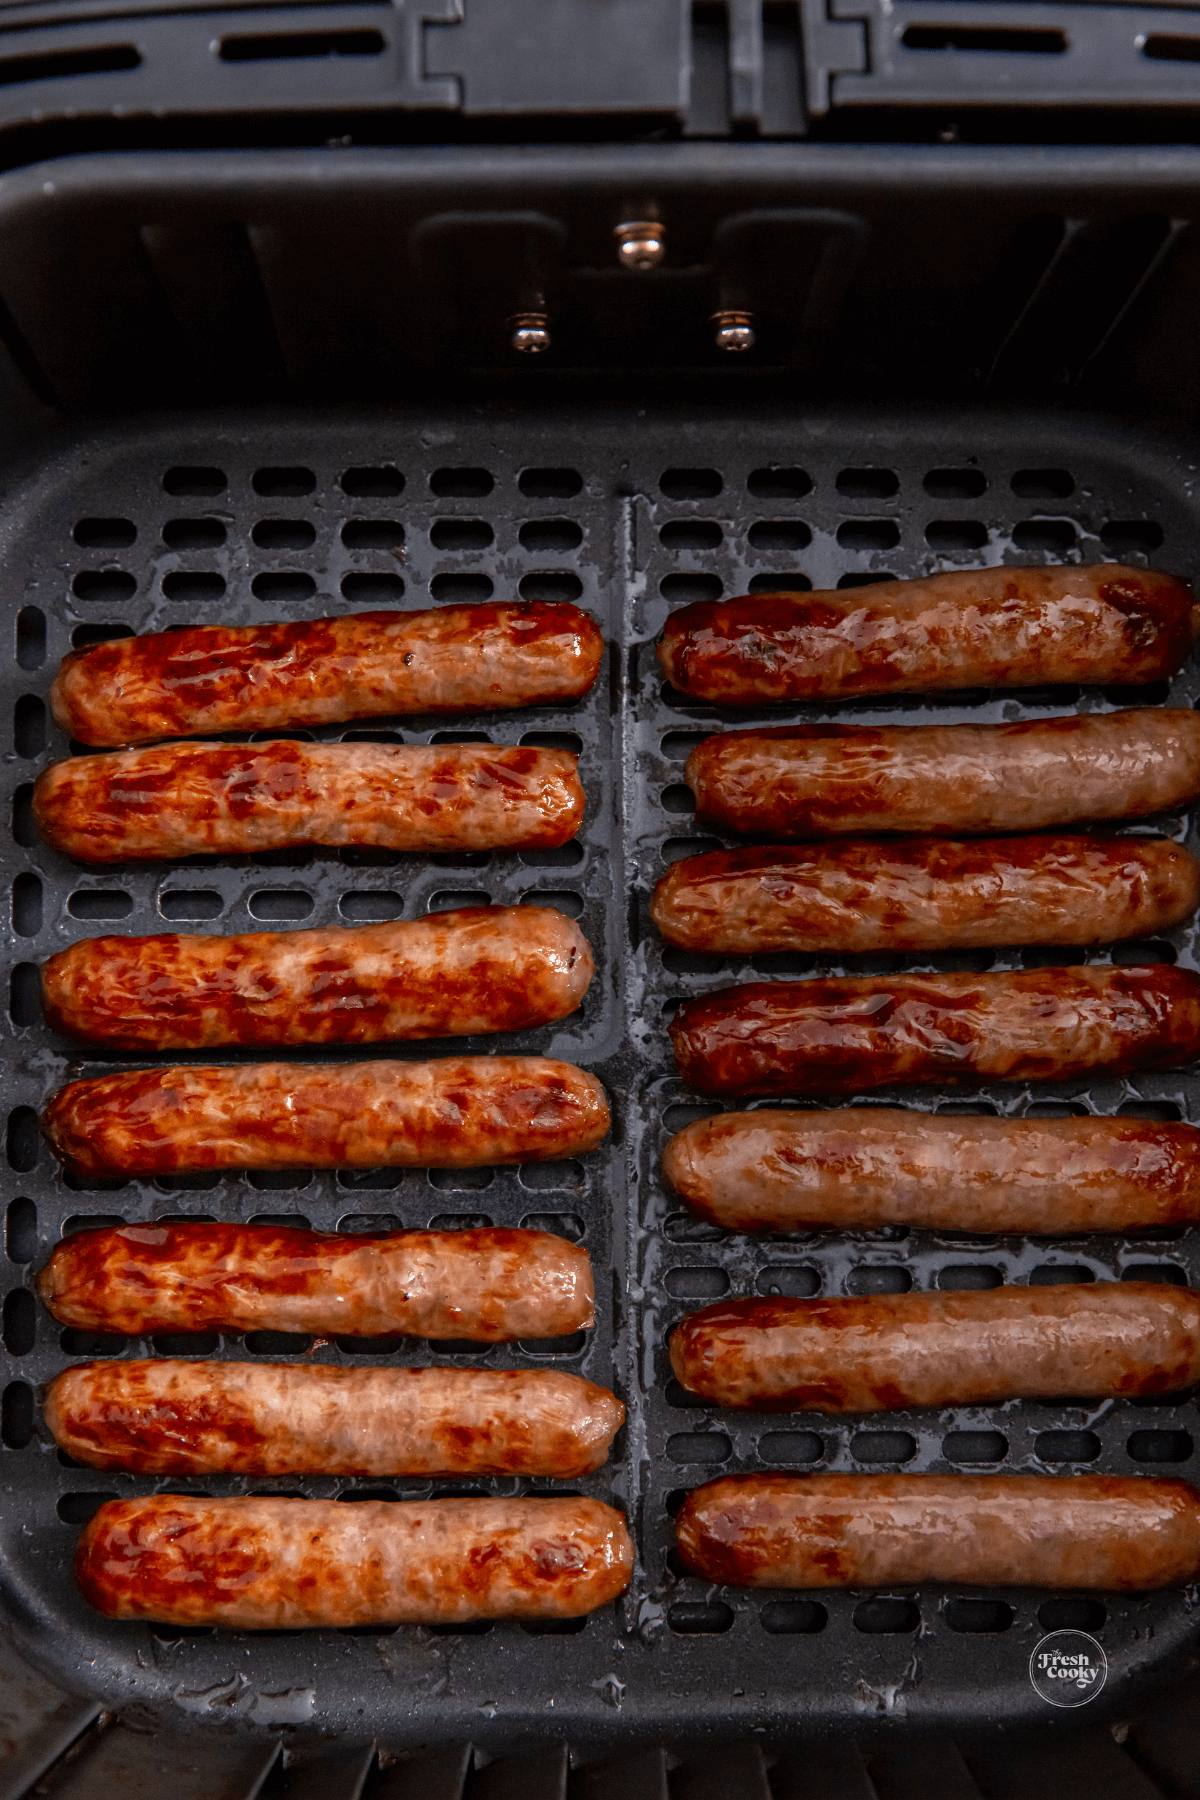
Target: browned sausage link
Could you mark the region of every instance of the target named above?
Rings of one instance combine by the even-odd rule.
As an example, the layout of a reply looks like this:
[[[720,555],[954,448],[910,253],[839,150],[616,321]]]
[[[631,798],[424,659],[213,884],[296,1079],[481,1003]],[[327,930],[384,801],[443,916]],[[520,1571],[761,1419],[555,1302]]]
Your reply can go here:
[[[113,936],[83,941],[50,958],[41,968],[46,1014],[52,1028],[75,1037],[141,1050],[192,1050],[232,1044],[265,1048],[285,1044],[366,1043],[520,1030],[560,1020],[580,1005],[595,969],[590,946],[574,922],[549,907],[523,906],[460,909],[412,921],[361,927],[223,936],[169,934],[142,938]]]
[[[725,705],[838,698],[869,694],[1049,684],[1142,684],[1172,675],[1186,660],[1200,625],[1200,615],[1185,584],[1166,574],[1109,564],[1082,568],[980,569],[875,585],[865,590],[746,596],[688,606],[670,616],[659,643],[658,656],[668,679],[684,693]]]
[[[892,1225],[982,1233],[1051,1234],[1122,1231],[1200,1221],[1200,1131],[1192,1125],[1094,1116],[1058,1119],[965,1117],[874,1107],[821,1111],[760,1110],[695,1120],[669,1141],[662,1161],[666,1179],[694,1211],[723,1228],[738,1231],[791,1231],[811,1228],[868,1229]]]
[[[650,910],[655,923],[668,942],[696,950],[721,953],[915,951],[955,947],[1049,944],[1100,944],[1152,934],[1180,923],[1200,904],[1200,863],[1169,839],[1037,836],[962,842],[919,838],[890,843],[858,841],[808,847],[768,847],[715,852],[677,862],[657,885]]]
[[[486,1056],[441,1059],[426,1063],[381,1061],[359,1064],[308,1065],[279,1063],[225,1067],[184,1067],[123,1072],[71,1082],[51,1098],[42,1118],[43,1129],[55,1153],[72,1171],[92,1177],[150,1176],[240,1168],[466,1167],[564,1158],[595,1149],[611,1123],[604,1091],[597,1079],[572,1065],[548,1058]]]
[[[864,727],[821,725],[725,734],[704,740],[687,760],[686,778],[696,795],[698,817],[733,831],[784,839],[894,831],[948,835],[1033,831],[1080,822],[1138,818],[1181,807],[1200,795],[1200,716],[1188,708],[1083,715],[1008,725]]]
[[[82,1532],[75,1559],[76,1579],[87,1602],[110,1617],[240,1630],[466,1622],[486,1618],[563,1618],[584,1615],[623,1592],[632,1574],[633,1548],[621,1514],[588,1498],[445,1499],[397,1503],[365,1501],[351,1507],[334,1501],[259,1497],[212,1500],[164,1495],[106,1502]]]
[[[670,1338],[671,1365],[682,1386],[713,1404],[736,1409],[870,1413],[897,1409],[971,1405],[1044,1396],[1123,1397],[1171,1392],[1192,1385],[1200,1375],[1200,1295],[1190,1289],[1152,1283],[1110,1282],[1092,1285],[874,1295],[860,1298],[768,1298],[720,1302],[684,1319]]]
[[[52,1381],[43,1407],[46,1422],[60,1448],[87,1466],[167,1474],[236,1473],[267,1476],[297,1473],[347,1476],[513,1474],[575,1479],[602,1466],[625,1409],[607,1389],[558,1370],[500,1370],[436,1367],[408,1368],[116,1359],[69,1368]]]
[[[1200,1570],[1200,1494],[1185,1482],[1142,1477],[816,1474],[797,1478],[782,1475],[736,1476],[717,1480],[690,1493],[676,1521],[677,1547],[687,1565],[710,1581],[769,1588],[874,1587],[930,1581],[992,1586],[1138,1591],[1190,1583]]]
[[[570,1335],[593,1322],[593,1274],[586,1250],[547,1232],[498,1228],[345,1235],[287,1227],[197,1223],[157,1223],[80,1231],[57,1247],[38,1278],[38,1293],[56,1320],[82,1329],[131,1335],[262,1330],[369,1337],[467,1338],[489,1342]]]
[[[592,687],[599,669],[604,639],[592,618],[570,603],[500,602],[408,612],[381,611],[314,620],[240,627],[200,627],[117,640],[67,655],[50,693],[55,720],[78,742],[115,747],[159,738],[325,724],[386,714],[447,713],[518,707],[581,696]]]
[[[34,786],[33,809],[39,832],[56,848],[84,862],[162,859],[201,853],[231,854],[310,845],[379,847],[402,851],[468,851],[562,845],[579,830],[585,803],[573,753],[560,750],[482,745],[394,746],[362,743],[320,744],[280,740],[262,744],[183,743],[76,758],[47,768]]]
[[[903,1082],[1068,1080],[1097,1071],[1113,1076],[1182,1065],[1200,1056],[1200,975],[1174,967],[1130,968],[1091,966],[981,975],[957,974],[812,980],[742,985],[682,1004],[670,1024],[678,1072],[697,1092],[752,1096],[865,1091]]]

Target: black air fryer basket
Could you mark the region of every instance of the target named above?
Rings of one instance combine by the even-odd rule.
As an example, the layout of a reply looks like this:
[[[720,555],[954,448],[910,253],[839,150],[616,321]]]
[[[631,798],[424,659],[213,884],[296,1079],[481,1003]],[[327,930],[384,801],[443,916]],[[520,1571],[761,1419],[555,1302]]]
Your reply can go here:
[[[1200,578],[1200,10],[970,1],[869,1],[485,0],[178,10],[129,4],[118,18],[49,0],[0,9],[0,714],[6,725],[0,878],[11,897],[0,1073],[7,1122],[0,1446],[0,1604],[20,1662],[71,1695],[0,1776],[15,1797],[52,1765],[50,1792],[87,1796],[118,1780],[244,1793],[384,1794],[736,1796],[1020,1795],[1048,1782],[1095,1797],[1198,1791],[1200,1742],[1183,1724],[1200,1666],[1198,1596],[921,1588],[808,1595],[713,1588],[675,1563],[671,1519],[686,1490],[720,1473],[774,1468],[1200,1475],[1200,1419],[1193,1394],[1089,1406],[1035,1403],[856,1419],[720,1414],[671,1381],[665,1337],[681,1314],[721,1295],[877,1293],[1130,1278],[1200,1285],[1200,1233],[1180,1228],[1120,1238],[991,1238],[906,1230],[745,1238],[702,1225],[663,1188],[659,1160],[669,1134],[712,1110],[675,1075],[666,1026],[678,1001],[736,980],[1096,961],[1197,963],[1194,926],[1108,952],[975,952],[929,957],[719,959],[665,947],[648,920],[648,895],[670,861],[726,841],[694,823],[685,758],[714,729],[799,719],[1002,721],[1200,700],[1196,668],[1148,690],[1047,689],[723,714],[664,685],[652,646],[671,607],[728,594],[842,586],[981,565],[1117,560]],[[76,1359],[143,1354],[568,1368],[615,1388],[629,1411],[609,1464],[580,1486],[626,1512],[639,1554],[631,1590],[612,1607],[567,1624],[234,1635],[109,1622],[87,1609],[70,1576],[75,1535],[103,1499],[180,1485],[82,1468],[56,1450],[39,1412],[41,1386]],[[446,1047],[551,1053],[595,1071],[613,1097],[613,1136],[590,1158],[514,1169],[241,1176],[85,1185],[61,1173],[38,1136],[37,1110],[64,1079],[155,1059],[82,1054],[43,1021],[37,964],[96,933],[267,929],[405,918],[481,900],[559,905],[592,940],[598,972],[581,1011],[552,1029]],[[70,746],[46,706],[58,659],[71,648],[148,630],[485,598],[578,599],[608,640],[601,680],[579,703],[472,717],[386,719],[304,733],[328,740],[529,742],[578,750],[589,811],[578,842],[550,852],[430,857],[346,850],[86,870],[44,846],[31,824],[32,781]],[[270,1335],[128,1341],[59,1329],[33,1297],[33,1276],[60,1238],[92,1224],[167,1218],[292,1221],[330,1230],[537,1224],[586,1245],[597,1271],[597,1326],[576,1340],[389,1351]],[[1010,1116],[1104,1113],[1200,1122],[1200,1070],[1130,1080],[873,1095],[883,1103]],[[1028,1679],[1032,1648],[1055,1629],[1089,1633],[1108,1659],[1104,1691],[1073,1713],[1048,1705]],[[407,1499],[461,1485],[213,1478],[204,1490]],[[469,1492],[553,1491],[553,1483],[492,1480]],[[1149,823],[1196,848],[1191,817]]]

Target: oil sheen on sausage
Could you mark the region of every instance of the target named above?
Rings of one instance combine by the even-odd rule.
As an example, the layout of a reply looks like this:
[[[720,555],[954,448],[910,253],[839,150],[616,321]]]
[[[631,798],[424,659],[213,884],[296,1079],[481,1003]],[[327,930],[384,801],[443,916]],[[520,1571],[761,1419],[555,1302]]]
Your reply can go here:
[[[52,1381],[44,1403],[44,1418],[59,1447],[87,1466],[160,1474],[232,1473],[267,1476],[295,1473],[352,1476],[527,1475],[576,1479],[602,1466],[625,1411],[611,1391],[562,1371],[435,1367],[344,1367],[321,1364],[112,1359],[69,1368]]]
[[[418,1062],[387,1061],[321,1065],[288,1063],[160,1068],[122,1072],[70,1082],[52,1097],[42,1116],[42,1127],[56,1155],[75,1173],[95,1178],[165,1175],[226,1169],[465,1167],[558,1159],[589,1152],[603,1139],[611,1122],[604,1090],[594,1077],[570,1064],[543,1057],[482,1056]]]
[[[691,1122],[670,1140],[663,1155],[663,1172],[671,1186],[702,1218],[733,1231],[858,1230],[895,1225],[980,1233],[1055,1234],[1122,1231],[1200,1222],[1200,1131],[1193,1125],[1122,1117],[1008,1118],[938,1115],[897,1108],[846,1108],[830,1111],[768,1109],[721,1114]]]
[[[987,1586],[1136,1591],[1183,1585],[1200,1573],[1200,1493],[1183,1481],[1142,1477],[821,1473],[799,1477],[776,1474],[725,1477],[691,1492],[676,1519],[676,1545],[686,1565],[712,1582],[786,1588],[881,1587],[930,1581]]]
[[[1077,836],[1000,838],[966,842],[929,838],[722,850],[676,862],[656,886],[650,915],[667,942],[695,950],[720,953],[917,951],[958,947],[1049,944],[1088,945],[1145,937],[1180,923],[1200,905],[1200,863],[1168,838]]]
[[[276,740],[261,744],[181,743],[71,758],[48,767],[35,784],[32,806],[38,829],[49,844],[84,863],[158,860],[203,853],[225,855],[304,846],[373,847],[405,852],[448,852],[559,846],[577,834],[586,805],[573,752],[524,746],[329,744]]]
[[[1200,794],[1200,716],[1189,708],[1144,709],[1015,723],[880,727],[819,725],[729,733],[705,739],[689,756],[685,778],[696,794],[697,817],[727,829],[777,840],[881,832],[956,834],[1019,833],[1082,822],[1141,818],[1187,805]]]
[[[486,1343],[574,1334],[593,1322],[593,1279],[589,1256],[581,1247],[546,1231],[498,1228],[359,1234],[324,1233],[293,1227],[163,1222],[79,1231],[57,1246],[37,1280],[39,1296],[58,1322],[85,1330],[130,1335],[262,1330],[357,1337],[467,1338]]]
[[[104,1503],[81,1533],[75,1560],[75,1576],[86,1601],[109,1617],[238,1630],[455,1623],[491,1618],[565,1618],[583,1616],[624,1591],[632,1574],[633,1549],[623,1517],[612,1508],[589,1498],[441,1499],[405,1502],[366,1500],[352,1506],[329,1500],[252,1497],[215,1500],[158,1495]]]
[[[942,974],[868,978],[840,978],[746,984],[682,1003],[669,1026],[679,1074],[697,1092],[746,1096],[853,1093],[901,1083],[1066,1080],[1097,1072],[1109,1077],[1178,1066],[1200,1057],[1200,974],[1175,967],[1126,968],[1097,965],[986,974]]]
[[[735,1409],[867,1413],[914,1408],[982,1405],[1024,1397],[1132,1397],[1178,1391],[1200,1379],[1200,1294],[1188,1288],[1149,1282],[1112,1282],[803,1299],[779,1296],[722,1301],[685,1318],[670,1337],[671,1367],[684,1388],[716,1406]]]
[[[52,1028],[76,1038],[139,1050],[196,1050],[226,1045],[266,1048],[279,1045],[365,1043],[521,1030],[553,1023],[579,1007],[595,970],[590,945],[574,922],[550,907],[473,907],[372,926],[224,936],[169,934],[144,937],[111,936],[82,941],[50,958],[41,968],[45,1011]]]
[[[91,746],[119,746],[169,737],[318,725],[382,715],[456,713],[518,707],[576,698],[591,689],[599,669],[604,639],[592,618],[572,604],[537,602],[485,603],[408,612],[382,611],[246,627],[197,627],[119,639],[65,656],[49,697],[56,722],[76,740]]]
[[[855,590],[751,595],[689,605],[669,616],[657,650],[667,678],[683,693],[727,706],[977,687],[1006,688],[1047,684],[1142,684],[1174,674],[1187,658],[1200,626],[1200,614],[1185,584],[1160,572],[1104,564],[1087,567],[995,568],[947,573],[910,581],[891,581]]]

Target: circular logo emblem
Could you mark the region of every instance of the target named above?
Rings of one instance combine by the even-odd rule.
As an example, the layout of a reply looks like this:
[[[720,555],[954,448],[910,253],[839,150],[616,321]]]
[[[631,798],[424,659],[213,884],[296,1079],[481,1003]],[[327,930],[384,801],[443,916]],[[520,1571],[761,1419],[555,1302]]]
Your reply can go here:
[[[1108,1669],[1105,1653],[1098,1641],[1088,1634],[1075,1630],[1059,1630],[1041,1639],[1032,1652],[1029,1669],[1031,1683],[1040,1697],[1057,1706],[1074,1707],[1085,1704],[1099,1694],[1106,1680]]]

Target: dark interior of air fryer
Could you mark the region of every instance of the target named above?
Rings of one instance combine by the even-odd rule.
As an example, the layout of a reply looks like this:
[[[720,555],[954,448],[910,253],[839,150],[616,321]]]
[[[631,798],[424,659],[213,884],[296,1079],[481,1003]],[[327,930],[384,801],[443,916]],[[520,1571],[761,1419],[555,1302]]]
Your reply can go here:
[[[766,101],[739,139],[723,63],[719,124],[530,125],[438,127],[445,142],[362,142],[368,131],[198,142],[40,142],[0,179],[0,402],[4,409],[0,711],[6,725],[0,873],[12,896],[2,1068],[6,1142],[0,1526],[4,1615],[24,1656],[69,1691],[169,1729],[481,1751],[483,1759],[570,1745],[582,1767],[648,1745],[750,1744],[782,1755],[776,1795],[867,1794],[835,1773],[855,1742],[895,1751],[954,1736],[978,1793],[1022,1792],[988,1783],[991,1750],[1026,1733],[1045,1758],[1073,1730],[1030,1686],[1029,1652],[1048,1630],[1086,1630],[1109,1660],[1088,1793],[1193,1792],[1200,1750],[1138,1726],[1198,1668],[1194,1591],[1109,1595],[1021,1590],[748,1591],[705,1584],[674,1558],[670,1521],[686,1491],[719,1473],[779,1470],[1200,1474],[1195,1395],[1090,1405],[1033,1402],[866,1419],[719,1413],[670,1379],[666,1333],[689,1308],[723,1296],[845,1294],[1131,1279],[1200,1284],[1200,1233],[1179,1227],[1128,1237],[986,1238],[912,1229],[742,1237],[699,1222],[662,1185],[660,1153],[673,1130],[715,1109],[676,1077],[666,1026],[679,1000],[729,983],[744,963],[665,947],[648,919],[648,895],[671,860],[731,841],[694,822],[685,758],[710,731],[793,720],[1010,721],[1128,705],[1131,691],[1052,688],[723,713],[664,686],[653,642],[673,606],[723,595],[843,587],[979,565],[1117,561],[1199,579],[1200,152],[1147,144],[971,142],[943,106],[903,141],[840,141],[782,103],[802,64],[795,8],[769,7]],[[609,1464],[577,1486],[627,1514],[639,1556],[629,1594],[601,1613],[567,1623],[233,1635],[108,1621],[88,1610],[70,1576],[75,1534],[105,1497],[171,1489],[167,1479],[95,1473],[58,1453],[39,1413],[40,1386],[76,1359],[145,1354],[387,1363],[396,1350],[288,1337],[122,1340],[60,1329],[35,1300],[31,1279],[59,1238],[87,1225],[161,1218],[284,1221],[346,1232],[432,1225],[541,1225],[586,1245],[596,1266],[597,1326],[579,1339],[485,1349],[485,1365],[576,1370],[616,1389],[629,1411]],[[36,1111],[65,1078],[154,1059],[82,1055],[43,1021],[36,965],[97,932],[222,931],[409,918],[483,900],[556,904],[582,924],[598,970],[582,1012],[547,1030],[450,1046],[557,1054],[598,1074],[614,1103],[612,1139],[580,1161],[485,1170],[256,1174],[86,1186],[59,1170],[37,1134]],[[540,743],[578,750],[589,811],[579,840],[558,850],[425,857],[380,851],[305,851],[89,872],[38,841],[29,806],[32,780],[72,748],[48,714],[48,684],[67,650],[147,630],[484,598],[575,599],[600,621],[609,647],[601,680],[585,700],[514,713],[322,727],[317,738]],[[1128,1080],[874,1095],[892,1104],[1010,1116],[1094,1113],[1200,1121],[1200,1080],[1187,1069]],[[1197,963],[1191,923],[1153,942],[1100,951],[975,951],[933,957],[760,958],[754,976],[1033,967],[1090,960]],[[213,1477],[204,1490],[406,1500],[461,1484]],[[736,7],[695,9],[695,102],[730,43]],[[1135,702],[1193,706],[1200,679],[1191,665]],[[642,224],[661,246],[654,267],[623,260],[621,227]],[[796,1746],[840,1743],[826,1785]],[[458,1352],[417,1342],[399,1360],[453,1363]],[[517,1478],[471,1483],[472,1493],[547,1491]],[[753,331],[752,348],[721,347],[732,317]],[[522,316],[545,340],[534,354],[513,347]],[[1066,1767],[1033,1758],[1029,1778],[1067,1780]],[[1191,818],[1162,827],[1195,848]]]

